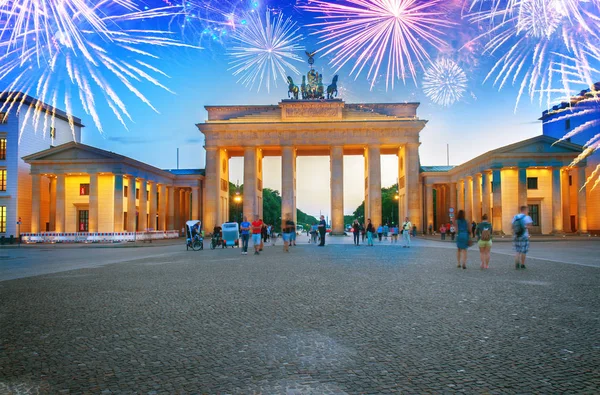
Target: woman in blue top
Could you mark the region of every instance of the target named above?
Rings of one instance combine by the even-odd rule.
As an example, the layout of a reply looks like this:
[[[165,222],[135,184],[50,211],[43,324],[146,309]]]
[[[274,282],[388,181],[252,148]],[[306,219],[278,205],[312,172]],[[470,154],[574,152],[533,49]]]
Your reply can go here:
[[[462,268],[466,269],[467,254],[467,250],[469,246],[470,232],[469,225],[465,219],[465,214],[464,210],[460,210],[457,215],[457,233],[456,242],[458,250],[457,251],[457,267],[460,268],[462,263]]]

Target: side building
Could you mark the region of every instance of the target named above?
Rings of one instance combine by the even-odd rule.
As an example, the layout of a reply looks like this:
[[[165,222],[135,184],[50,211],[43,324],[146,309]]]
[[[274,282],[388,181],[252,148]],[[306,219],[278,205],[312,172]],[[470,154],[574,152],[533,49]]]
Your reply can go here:
[[[81,138],[81,130],[83,126],[80,119],[75,117],[69,119],[66,113],[21,93],[4,93],[0,98],[0,237],[19,237],[19,232],[24,233],[32,231],[32,179],[30,175],[30,166],[22,158],[31,154],[59,145],[71,142],[79,142]],[[47,180],[41,187],[48,189],[50,184]],[[48,204],[44,204],[45,215],[49,212]],[[42,230],[47,229],[47,224],[42,224]]]

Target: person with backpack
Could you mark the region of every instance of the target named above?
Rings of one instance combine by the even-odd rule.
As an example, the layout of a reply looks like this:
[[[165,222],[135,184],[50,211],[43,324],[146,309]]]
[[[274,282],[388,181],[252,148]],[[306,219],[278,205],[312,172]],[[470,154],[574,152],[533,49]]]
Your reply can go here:
[[[515,269],[525,269],[525,263],[526,255],[529,249],[529,234],[528,229],[533,222],[532,218],[527,215],[527,206],[520,206],[520,213],[515,216],[512,221],[513,241],[513,245],[516,252],[515,261]]]
[[[482,217],[482,221],[476,227],[476,235],[478,239],[478,244],[480,252],[481,265],[480,268],[483,269],[488,269],[489,267],[492,243],[492,232],[493,234],[492,224],[488,221],[488,217],[486,213]]]

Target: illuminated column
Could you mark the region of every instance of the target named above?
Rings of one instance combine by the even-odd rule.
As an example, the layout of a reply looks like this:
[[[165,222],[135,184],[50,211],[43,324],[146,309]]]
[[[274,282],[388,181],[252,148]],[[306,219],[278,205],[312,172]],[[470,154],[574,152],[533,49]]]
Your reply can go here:
[[[175,230],[175,190],[174,186],[167,186],[167,202],[168,206],[166,223],[167,227],[166,230]],[[212,228],[205,228],[206,230],[210,230],[212,233]]]
[[[527,206],[527,167],[519,167],[518,170],[518,206],[515,211],[520,213],[520,207]]]
[[[157,231],[157,213],[158,209],[157,194],[157,186],[156,182],[150,182],[149,197],[149,227]]]
[[[343,164],[344,154],[342,146],[332,146],[330,152],[330,156],[331,176],[330,180],[331,196],[331,212],[332,234],[343,235],[344,233],[344,204],[343,200],[344,196],[343,191]]]
[[[369,170],[368,178],[369,212],[369,216],[376,227],[383,224],[382,221],[381,174],[381,163],[380,146],[368,146],[368,172]]]
[[[31,210],[32,208],[31,217],[31,233],[39,233],[41,228],[40,224],[41,218],[41,176],[38,174],[31,174],[32,183]]]
[[[88,229],[89,233],[98,233],[98,211],[99,207],[98,196],[98,173],[89,173],[89,216]]]
[[[552,167],[552,206],[553,216],[552,214],[553,222],[553,233],[558,234],[563,233],[563,218],[562,211],[561,188],[561,170],[560,166]]]
[[[136,232],[136,215],[137,211],[136,202],[136,178],[133,176],[128,176],[128,186],[127,209],[127,232]]]
[[[50,178],[50,194],[49,221],[50,231],[56,231],[56,184],[57,186],[56,180],[57,180],[55,176]]]
[[[197,186],[193,186],[192,189],[191,195],[192,205],[192,212],[191,214],[192,218],[190,219],[196,220],[200,218],[199,215],[199,189],[201,189]]]
[[[578,191],[578,202],[577,206],[578,226],[578,232],[581,234],[588,234],[587,219],[587,210],[586,183],[585,166],[581,166],[577,167]]]
[[[296,167],[296,152],[294,147],[287,146],[282,148],[282,222],[285,218],[287,214],[291,215],[291,217],[296,223],[296,193],[295,189]]]
[[[159,200],[158,204],[159,206],[158,210],[159,222],[159,228],[157,229],[164,231],[168,229],[167,226],[168,204],[167,188],[165,184],[160,184],[158,199]]]
[[[249,221],[253,221],[256,215],[261,214],[256,210],[257,206],[257,166],[257,147],[244,147],[244,165],[243,198],[243,214]]]
[[[449,191],[450,197],[449,196],[450,207],[454,209],[455,213],[454,212],[455,216],[458,208],[457,205],[457,183],[450,183]]]
[[[139,196],[138,203],[139,201],[138,227],[138,231],[145,231],[148,227],[147,205],[148,201],[147,184],[147,179],[140,179]]]
[[[191,190],[187,189],[184,192],[185,209],[183,218],[181,226],[185,228],[185,224],[189,219],[190,221],[191,213]]]
[[[481,219],[482,211],[481,209],[482,207],[481,189],[482,185],[482,175],[479,173],[473,177],[472,184],[472,189],[473,193],[472,194],[473,200],[472,204],[473,210],[473,215],[472,217],[475,222],[479,223],[483,220]]]
[[[492,175],[493,213],[492,226],[495,233],[502,233],[502,196],[501,173],[501,169],[495,169],[492,171]]]
[[[458,209],[455,211],[457,212],[460,210],[465,210],[465,180],[462,179],[458,181]]]
[[[433,227],[434,212],[433,214],[433,186],[430,184],[426,184],[426,197],[426,222],[425,226],[428,230],[430,223]]]
[[[567,167],[562,170],[562,199],[563,221],[563,230],[566,232],[572,232],[571,226],[570,209],[570,198],[569,171]]]
[[[472,211],[473,196],[472,177],[469,176],[465,178],[464,188],[465,212],[465,217],[468,222],[472,222],[473,218],[473,209]]]
[[[204,213],[203,217],[205,229],[212,232],[212,230],[216,224],[220,224],[228,220],[228,213],[229,183],[228,157],[228,152],[224,149],[213,147],[206,147],[206,171],[204,201]]]
[[[123,232],[124,228],[123,219],[124,194],[123,191],[124,188],[123,183],[123,174],[114,174],[114,206],[113,229],[114,232]]]
[[[491,180],[490,175],[491,177],[491,171],[485,170],[482,175],[482,195],[481,202],[482,214],[487,214],[489,220],[492,221],[492,216],[490,204],[490,194]]]
[[[57,174],[56,189],[56,227],[55,231],[59,233],[64,233],[65,231],[66,200],[65,174]]]
[[[418,151],[419,143],[408,143],[406,146],[406,188],[408,200],[408,211],[407,215],[414,226],[423,231],[422,221],[421,198],[419,176],[420,171],[419,156]]]

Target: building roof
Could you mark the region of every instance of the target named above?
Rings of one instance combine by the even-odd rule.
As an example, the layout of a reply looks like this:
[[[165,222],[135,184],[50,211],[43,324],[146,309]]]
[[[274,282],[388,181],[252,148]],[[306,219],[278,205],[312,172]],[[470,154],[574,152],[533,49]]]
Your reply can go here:
[[[421,172],[447,172],[454,168],[456,166],[421,166]]]
[[[69,118],[68,114],[64,111],[54,107],[22,92],[0,92],[0,103],[5,103],[8,101],[13,103],[18,106],[22,104],[24,105],[36,107],[39,105],[41,111],[51,114],[58,118],[68,122]],[[71,116],[75,126],[84,127],[80,118],[73,116]]]
[[[569,101],[564,101],[558,104],[547,110],[543,111],[542,116],[539,120],[544,121],[554,115],[561,112],[574,109],[576,107],[592,102],[596,102],[600,107],[600,82],[596,82],[592,88],[580,91],[578,95],[573,96]]]
[[[205,174],[205,169],[165,169],[163,170],[171,173],[175,175],[199,175],[204,176]]]

